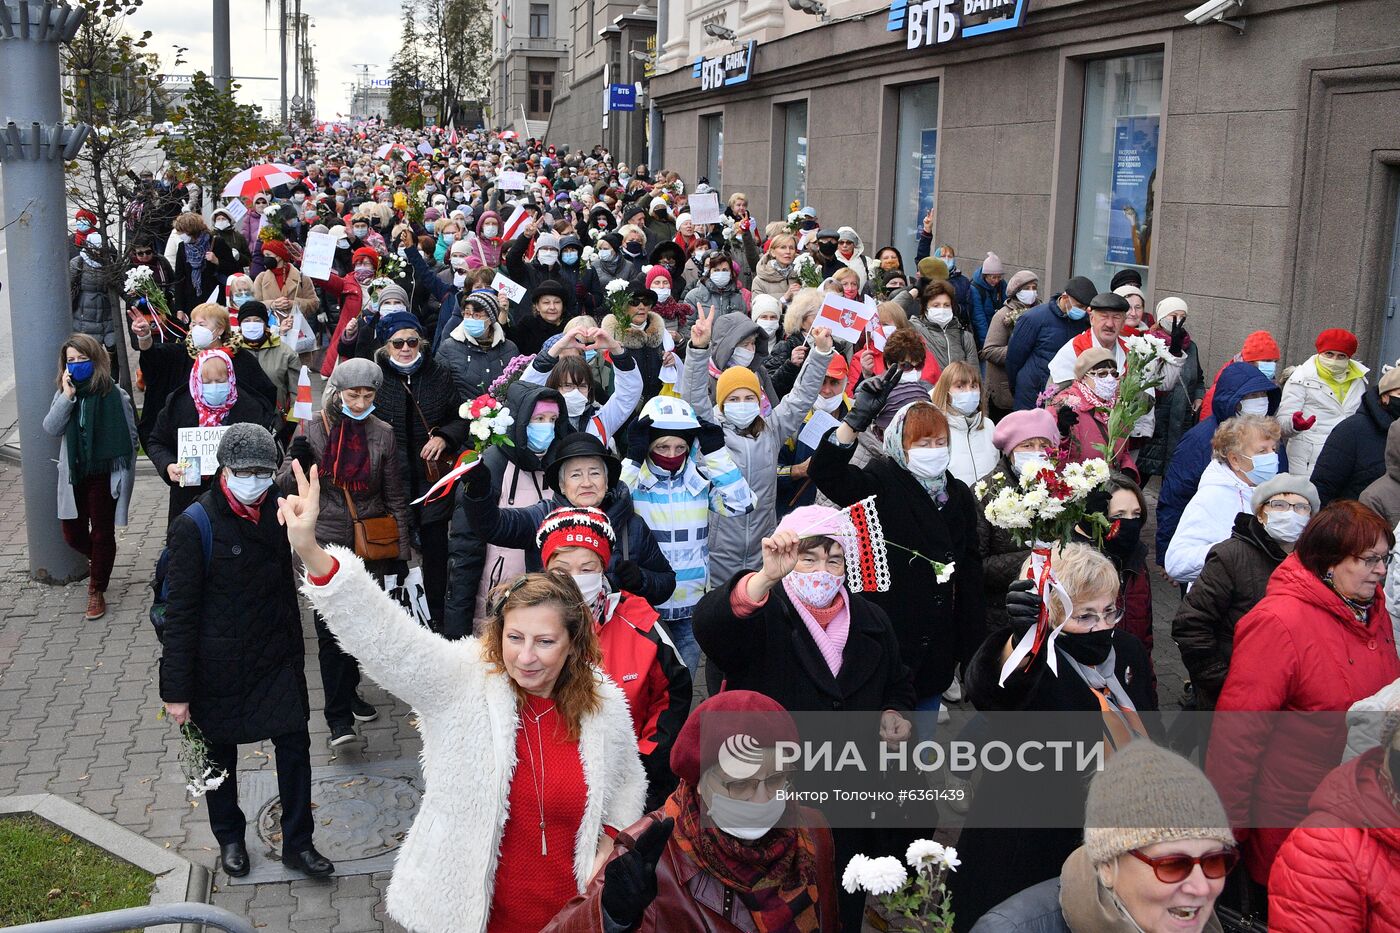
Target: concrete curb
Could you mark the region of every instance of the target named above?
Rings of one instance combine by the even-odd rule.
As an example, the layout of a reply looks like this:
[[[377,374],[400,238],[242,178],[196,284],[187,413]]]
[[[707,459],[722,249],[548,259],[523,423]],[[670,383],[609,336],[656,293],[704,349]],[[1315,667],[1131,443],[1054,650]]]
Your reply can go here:
[[[0,816],[30,813],[155,876],[150,904],[159,906],[193,901],[207,904],[211,891],[212,878],[209,871],[89,810],[55,794],[0,797]],[[201,924],[173,924],[148,928],[148,933],[199,933]]]

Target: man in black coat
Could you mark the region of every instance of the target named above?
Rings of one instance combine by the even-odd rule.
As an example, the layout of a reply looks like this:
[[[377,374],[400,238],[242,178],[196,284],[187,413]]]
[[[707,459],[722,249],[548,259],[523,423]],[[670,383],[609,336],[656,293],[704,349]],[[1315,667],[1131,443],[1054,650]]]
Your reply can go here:
[[[1385,452],[1387,432],[1400,413],[1400,366],[1384,371],[1378,384],[1364,393],[1360,408],[1337,425],[1329,435],[1314,465],[1312,480],[1318,491],[1323,508],[1335,499],[1356,499],[1368,485],[1385,474]]]
[[[280,456],[272,434],[258,424],[231,425],[218,446],[219,480],[198,502],[212,530],[208,561],[200,524],[189,514],[181,514],[171,526],[160,691],[166,710],[179,726],[191,721],[203,735],[211,764],[225,772],[222,782],[208,792],[208,814],[225,872],[234,877],[246,876],[250,867],[245,841],[246,819],[237,802],[238,745],[271,739],[275,748],[283,840],[283,863],[314,878],[332,874],[335,866],[314,848],[308,723],[309,713],[302,631],[291,552],[277,517],[277,496],[269,495]]]

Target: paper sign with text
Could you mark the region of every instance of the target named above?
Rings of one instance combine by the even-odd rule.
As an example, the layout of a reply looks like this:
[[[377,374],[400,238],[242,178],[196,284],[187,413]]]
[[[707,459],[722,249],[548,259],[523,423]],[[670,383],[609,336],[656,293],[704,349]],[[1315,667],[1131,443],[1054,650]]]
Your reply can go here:
[[[501,190],[506,191],[523,191],[525,187],[525,176],[523,172],[510,171],[500,172],[498,179],[498,185]]]
[[[724,222],[724,215],[719,206],[717,193],[697,193],[690,196],[688,200],[688,206],[692,221],[696,224],[715,224]]]
[[[307,236],[300,268],[303,275],[309,279],[324,280],[329,278],[336,248],[336,240],[328,233],[309,232]]]
[[[222,208],[228,214],[233,224],[238,224],[247,213],[247,208],[239,199],[235,198]]]
[[[527,289],[501,273],[497,273],[491,284],[492,288],[503,293],[514,303],[522,303],[527,293]]]
[[[218,469],[217,450],[224,433],[230,428],[227,424],[222,426],[183,428],[177,429],[177,448],[179,461],[199,461],[202,475],[211,477]]]

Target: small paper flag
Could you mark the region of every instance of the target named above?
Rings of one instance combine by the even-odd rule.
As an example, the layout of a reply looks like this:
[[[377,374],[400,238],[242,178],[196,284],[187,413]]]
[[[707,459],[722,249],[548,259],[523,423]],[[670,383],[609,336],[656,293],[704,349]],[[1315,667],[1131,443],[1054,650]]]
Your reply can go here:
[[[302,365],[299,376],[296,399],[293,408],[293,417],[304,422],[313,417],[311,380],[307,366]]]

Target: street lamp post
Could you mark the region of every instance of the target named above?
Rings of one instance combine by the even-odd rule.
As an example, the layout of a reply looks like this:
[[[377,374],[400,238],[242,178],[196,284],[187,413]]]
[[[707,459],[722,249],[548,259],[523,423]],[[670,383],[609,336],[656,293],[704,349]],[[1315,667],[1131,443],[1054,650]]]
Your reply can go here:
[[[41,3],[0,0],[0,139],[0,169],[4,190],[3,215],[8,224],[6,246],[13,335],[23,335],[23,352],[14,353],[29,565],[32,578],[60,585],[83,577],[88,561],[64,542],[56,508],[58,439],[43,430],[42,422],[50,406],[59,348],[71,332],[66,240],[65,161],[76,157],[91,127],[62,123],[59,47],[73,38],[86,12],[63,2]]]

